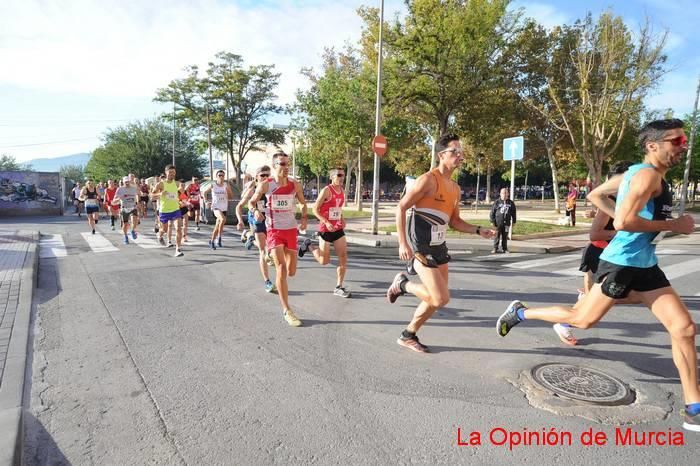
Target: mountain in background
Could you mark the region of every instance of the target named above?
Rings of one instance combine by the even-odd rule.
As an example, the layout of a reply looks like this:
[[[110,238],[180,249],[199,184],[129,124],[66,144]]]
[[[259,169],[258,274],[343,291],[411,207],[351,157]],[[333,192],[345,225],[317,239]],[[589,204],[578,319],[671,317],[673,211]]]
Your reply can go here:
[[[80,153],[54,158],[45,158],[33,159],[29,161],[31,165],[32,170],[43,172],[58,172],[61,166],[68,165],[80,165],[84,167],[87,164],[91,157],[91,153]]]

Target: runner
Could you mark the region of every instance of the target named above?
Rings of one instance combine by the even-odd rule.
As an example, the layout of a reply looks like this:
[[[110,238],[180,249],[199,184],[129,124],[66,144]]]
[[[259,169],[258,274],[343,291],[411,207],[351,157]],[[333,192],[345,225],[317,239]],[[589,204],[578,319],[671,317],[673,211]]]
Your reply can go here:
[[[131,224],[131,236],[134,241],[137,237],[136,229],[138,224],[138,213],[136,201],[138,194],[138,188],[131,184],[129,177],[123,177],[124,186],[117,188],[114,198],[111,203],[120,206],[121,227],[124,238],[123,243],[129,245],[128,230]]]
[[[83,188],[81,186],[79,182],[76,182],[72,190],[72,196],[74,200],[74,204],[76,209],[75,213],[78,213],[79,217],[81,216],[82,209],[84,205],[83,201],[80,199]]]
[[[420,176],[399,203],[396,215],[396,222],[399,239],[399,254],[401,259],[408,261],[409,273],[417,273],[421,283],[411,283],[405,273],[398,273],[386,293],[388,301],[393,304],[399,296],[409,292],[421,300],[411,321],[398,337],[397,344],[420,353],[426,353],[430,350],[418,340],[416,333],[435,312],[449,302],[450,294],[448,287],[448,263],[450,259],[445,241],[448,226],[459,231],[479,235],[484,238],[493,238],[495,230],[469,224],[461,219],[459,210],[460,188],[451,178],[453,173],[461,166],[464,160],[464,153],[458,136],[452,134],[442,135],[435,146],[439,160],[438,167]],[[408,235],[406,225],[406,214],[409,210]]]
[[[194,216],[195,226],[196,231],[200,231],[200,202],[201,190],[198,178],[193,176],[191,184],[187,188],[187,193],[189,197],[189,214]]]
[[[216,250],[216,240],[218,236],[218,247],[222,247],[222,237],[223,231],[226,221],[228,202],[234,197],[231,189],[225,178],[225,173],[222,169],[216,172],[217,181],[208,185],[201,193],[202,197],[211,190],[212,197],[211,207],[216,218],[216,222],[209,241],[210,248]]]
[[[185,254],[181,251],[182,237],[182,221],[178,198],[178,194],[177,183],[175,182],[176,170],[172,164],[165,167],[165,174],[166,180],[159,182],[153,189],[152,197],[160,198],[159,207],[160,211],[159,218],[161,226],[158,233],[158,239],[161,244],[166,245],[163,236],[167,229],[169,234],[172,234],[173,225],[176,229],[176,248],[174,256],[179,258]],[[173,247],[172,242],[169,241],[168,247]]]
[[[579,291],[578,300],[582,299],[584,295],[590,291],[593,283],[593,275],[597,272],[600,255],[616,233],[613,224],[613,218],[606,214],[604,210],[599,208],[593,220],[589,236],[591,241],[582,251],[582,258],[579,271],[584,272],[584,288]],[[634,162],[629,161],[621,161],[613,165],[610,169],[607,182],[599,187],[604,189],[608,186],[614,185],[616,193],[623,175]],[[562,342],[572,346],[577,345],[578,342],[573,333],[570,325],[558,323],[553,325],[553,329]]]
[[[188,230],[188,214],[191,206],[190,205],[189,197],[186,191],[184,181],[180,180],[178,183],[178,195],[180,210],[183,220],[183,242],[187,242],[188,240],[187,234]]]
[[[319,247],[312,246],[310,239],[306,239],[298,252],[300,258],[309,250],[320,265],[327,265],[330,261],[330,247],[331,243],[338,258],[338,265],[336,269],[337,283],[333,293],[337,296],[344,298],[351,298],[351,293],[343,286],[347,267],[347,241],[344,230],[345,222],[342,217],[342,211],[345,201],[345,196],[342,184],[345,176],[344,169],[336,168],[330,171],[331,184],[322,189],[314,205],[313,212],[320,222],[319,231]]]
[[[588,328],[596,324],[614,305],[616,300],[628,297],[638,297],[664,326],[670,334],[674,362],[678,370],[685,402],[683,429],[700,432],[700,389],[697,376],[698,363],[695,342],[696,327],[688,310],[658,265],[654,240],[659,233],[666,230],[688,235],[694,231],[694,219],[689,215],[671,219],[672,195],[664,177],[669,169],[679,163],[687,149],[687,139],[683,130],[683,121],[676,119],[651,121],[642,128],[638,139],[645,153],[644,163],[633,165],[624,176],[617,195],[614,225],[617,232],[601,255],[595,282],[591,290],[573,309],[566,306],[552,306],[540,308],[529,308],[518,300],[513,301],[497,321],[497,333],[505,337],[514,326],[526,319],[542,320],[554,323],[563,322],[579,328]]]
[[[157,233],[159,232],[160,224],[159,216],[160,208],[160,197],[152,197],[151,200],[152,205],[152,209],[154,212],[154,232]],[[155,188],[161,181],[163,177],[161,175],[157,175],[151,192],[152,193]]]
[[[105,187],[104,182],[100,181],[97,186],[98,196],[98,201],[101,209],[105,214],[105,218],[109,217],[108,216],[108,207],[105,202],[104,197],[105,199]]]
[[[105,190],[105,204],[108,210],[110,218],[111,226],[111,230],[114,231],[115,229],[115,221],[116,217],[119,213],[119,207],[112,205],[117,189],[118,189],[113,180],[109,179],[107,187]]]
[[[97,190],[92,180],[88,180],[85,187],[81,190],[79,198],[80,201],[84,202],[89,226],[92,230],[92,234],[95,234],[95,230],[96,218],[99,214],[99,206]]]
[[[288,277],[292,277],[296,274],[297,260],[297,224],[295,216],[295,208],[297,201],[301,206],[302,214],[301,229],[306,230],[308,218],[306,202],[303,195],[301,184],[294,180],[288,178],[289,170],[289,162],[287,154],[283,152],[276,152],[272,157],[273,173],[272,179],[259,183],[254,194],[248,202],[249,209],[253,212],[255,221],[265,221],[267,232],[267,247],[275,263],[276,273],[276,285],[282,307],[284,318],[289,325],[297,327],[302,325],[302,321],[294,314],[288,302]],[[268,215],[264,215],[258,208],[258,202],[262,200],[265,195],[267,199]]]
[[[250,240],[246,243],[246,247],[249,251],[255,243],[259,251],[259,266],[264,282],[264,287],[266,292],[274,292],[275,288],[269,277],[268,264],[268,256],[266,252],[266,246],[267,232],[265,222],[265,218],[261,221],[255,221],[253,210],[248,210],[248,222],[250,229]],[[237,227],[238,231],[243,231],[245,227],[243,220],[242,211],[243,207],[249,200],[255,192],[257,185],[270,178],[270,167],[265,165],[256,169],[256,178],[247,185],[242,193],[240,202],[236,205],[236,215],[238,220]],[[266,207],[265,198],[257,203],[257,209],[261,212],[264,218]]]
[[[142,179],[139,186],[139,201],[140,217],[145,218],[147,217],[148,204],[149,198],[149,188],[147,183],[145,179]]]

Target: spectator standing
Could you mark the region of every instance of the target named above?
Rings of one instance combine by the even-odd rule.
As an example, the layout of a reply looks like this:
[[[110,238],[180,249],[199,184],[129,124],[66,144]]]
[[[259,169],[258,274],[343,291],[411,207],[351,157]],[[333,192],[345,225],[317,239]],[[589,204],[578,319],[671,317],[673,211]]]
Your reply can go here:
[[[490,214],[490,220],[492,225],[496,227],[496,233],[494,240],[492,253],[499,253],[499,240],[503,253],[509,253],[507,246],[508,234],[509,230],[516,222],[516,207],[513,201],[509,197],[509,192],[507,188],[500,189],[500,198],[493,203]]]
[[[578,191],[575,184],[571,183],[569,186],[569,191],[567,195],[566,202],[566,216],[569,217],[569,223],[571,226],[575,226],[576,220],[576,201],[578,197]]]

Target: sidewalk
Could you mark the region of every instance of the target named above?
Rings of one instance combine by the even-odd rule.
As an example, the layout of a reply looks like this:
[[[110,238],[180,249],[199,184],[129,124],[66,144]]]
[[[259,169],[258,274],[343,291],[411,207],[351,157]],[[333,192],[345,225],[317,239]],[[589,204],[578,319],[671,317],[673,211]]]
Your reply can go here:
[[[22,405],[23,397],[33,290],[37,266],[37,248],[39,233],[27,231],[0,230],[0,466],[19,464],[21,448],[22,418]]]

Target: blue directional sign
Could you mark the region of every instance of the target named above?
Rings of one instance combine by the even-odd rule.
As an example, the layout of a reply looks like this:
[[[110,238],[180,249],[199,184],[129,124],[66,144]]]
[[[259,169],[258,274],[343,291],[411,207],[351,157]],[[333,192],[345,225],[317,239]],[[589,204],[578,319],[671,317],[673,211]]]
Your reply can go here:
[[[503,139],[503,160],[507,161],[516,160],[522,160],[524,156],[524,138],[521,136],[517,137],[507,138]]]

